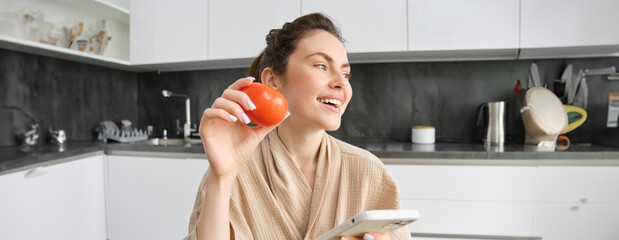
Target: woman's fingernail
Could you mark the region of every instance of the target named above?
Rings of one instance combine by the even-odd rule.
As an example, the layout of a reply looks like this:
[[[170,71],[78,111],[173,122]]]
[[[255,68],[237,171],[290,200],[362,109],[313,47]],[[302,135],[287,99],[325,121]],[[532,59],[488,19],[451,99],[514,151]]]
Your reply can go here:
[[[249,99],[247,103],[250,109],[248,110],[252,110],[256,109],[256,107],[254,103],[250,100]]]
[[[251,76],[248,76],[244,78],[249,79],[253,81],[255,80],[255,78]]]
[[[372,235],[367,233],[365,233],[363,237],[363,240],[373,240],[376,238]]]
[[[229,114],[228,117],[228,118],[234,122],[238,121],[237,120],[237,117],[236,117],[233,115]]]
[[[345,237],[341,237],[341,239],[339,240],[349,240],[349,239]]]
[[[244,113],[243,112],[241,116],[245,124],[249,124],[251,122],[247,115]]]

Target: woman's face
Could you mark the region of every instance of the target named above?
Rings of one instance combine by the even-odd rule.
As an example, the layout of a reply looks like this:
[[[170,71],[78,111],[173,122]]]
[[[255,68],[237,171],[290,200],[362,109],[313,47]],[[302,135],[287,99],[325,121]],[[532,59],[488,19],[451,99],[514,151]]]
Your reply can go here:
[[[285,75],[281,86],[277,88],[288,100],[290,115],[289,119],[306,127],[333,131],[339,129],[341,122],[341,118],[352,95],[352,89],[349,82],[351,68],[348,62],[346,51],[342,43],[330,33],[322,30],[315,30],[307,33],[297,44],[297,48],[289,58]]]

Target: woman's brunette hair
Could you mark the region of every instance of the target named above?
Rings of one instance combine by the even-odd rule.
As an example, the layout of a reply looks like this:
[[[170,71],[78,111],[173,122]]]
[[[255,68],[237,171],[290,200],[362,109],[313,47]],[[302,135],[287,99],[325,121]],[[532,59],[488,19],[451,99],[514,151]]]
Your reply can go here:
[[[292,22],[288,22],[283,25],[281,29],[273,29],[267,34],[266,39],[267,47],[255,58],[248,71],[248,76],[254,77],[257,81],[261,82],[261,73],[265,68],[270,67],[276,75],[281,75],[285,73],[289,57],[295,50],[299,41],[307,33],[313,30],[323,30],[330,33],[343,43],[344,41],[339,30],[328,17],[319,13],[312,13],[299,17]]]

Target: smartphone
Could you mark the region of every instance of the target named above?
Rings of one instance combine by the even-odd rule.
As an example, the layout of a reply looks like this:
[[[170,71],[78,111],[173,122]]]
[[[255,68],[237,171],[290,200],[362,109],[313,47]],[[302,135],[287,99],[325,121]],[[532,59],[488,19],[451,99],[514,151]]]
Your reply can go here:
[[[363,212],[343,222],[343,223],[318,237],[316,240],[339,240],[340,236],[345,235],[361,237],[367,232],[382,232],[387,233],[406,226],[411,223],[419,219],[419,214],[417,210],[372,210]]]

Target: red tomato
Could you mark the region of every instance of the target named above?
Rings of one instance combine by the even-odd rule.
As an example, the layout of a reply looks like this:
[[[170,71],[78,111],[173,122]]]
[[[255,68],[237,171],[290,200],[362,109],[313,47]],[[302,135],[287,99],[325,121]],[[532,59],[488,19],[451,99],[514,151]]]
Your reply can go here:
[[[284,119],[288,110],[288,104],[284,96],[276,90],[266,85],[258,83],[252,83],[251,85],[240,90],[247,94],[256,107],[256,109],[249,111],[245,110],[252,123],[262,126],[274,126]]]

